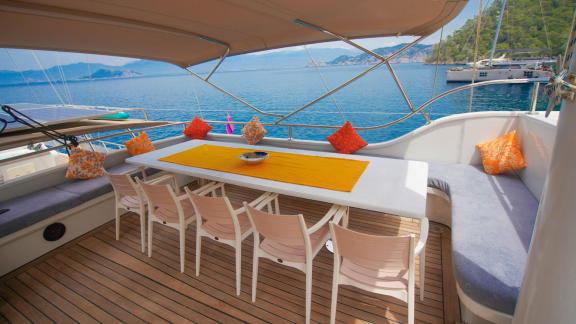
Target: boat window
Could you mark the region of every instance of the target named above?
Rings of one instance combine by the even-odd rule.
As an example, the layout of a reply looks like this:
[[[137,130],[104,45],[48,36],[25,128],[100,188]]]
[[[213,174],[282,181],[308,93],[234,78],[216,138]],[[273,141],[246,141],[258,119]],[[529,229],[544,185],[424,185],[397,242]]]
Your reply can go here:
[[[523,74],[525,78],[532,78],[533,76],[533,71],[524,71]]]
[[[479,75],[479,77],[487,77],[487,72],[480,72]]]

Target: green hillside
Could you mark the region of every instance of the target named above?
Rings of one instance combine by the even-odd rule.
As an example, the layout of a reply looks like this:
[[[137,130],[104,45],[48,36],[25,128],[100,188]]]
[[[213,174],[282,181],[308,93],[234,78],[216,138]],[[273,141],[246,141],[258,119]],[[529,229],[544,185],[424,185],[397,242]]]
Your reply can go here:
[[[504,14],[497,44],[497,50],[519,49],[551,49],[542,52],[524,53],[506,53],[507,57],[557,56],[559,54],[563,54],[576,4],[575,0],[508,0]],[[461,63],[473,60],[474,42],[476,27],[476,18],[468,20],[465,24],[446,39],[441,46],[440,63]],[[481,33],[478,54],[478,59],[488,58],[497,22],[501,4],[501,0],[494,0],[483,12],[481,23]],[[433,49],[433,53],[426,62],[435,62],[438,51],[437,44]],[[504,52],[496,52],[495,57],[500,56]],[[546,35],[546,29],[548,33],[548,41]]]

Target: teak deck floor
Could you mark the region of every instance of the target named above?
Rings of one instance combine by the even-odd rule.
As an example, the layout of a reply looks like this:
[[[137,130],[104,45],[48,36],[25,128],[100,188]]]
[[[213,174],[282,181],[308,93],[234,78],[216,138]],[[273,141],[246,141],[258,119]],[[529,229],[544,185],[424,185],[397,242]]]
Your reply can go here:
[[[234,253],[232,248],[204,238],[200,277],[194,275],[195,227],[188,229],[186,247],[186,272],[179,273],[178,236],[174,230],[155,224],[152,259],[140,252],[139,222],[135,214],[123,216],[120,241],[114,240],[114,223],[110,222],[19,269],[0,279],[0,322],[148,322],[227,322],[273,323],[303,322],[305,293],[303,273],[262,259],[260,264],[257,301],[252,303],[250,297],[251,288],[252,236],[244,241],[242,263],[242,294],[235,296]],[[427,246],[425,298],[422,303],[419,299],[418,282],[416,292],[416,322],[454,323],[457,309],[450,262],[450,230],[432,222]],[[343,322],[406,322],[407,307],[404,303],[393,298],[364,292],[355,288],[340,286],[337,320]],[[333,256],[324,248],[314,260],[312,321],[325,323],[329,321]],[[351,209],[350,228],[370,233],[393,235],[418,232],[418,221],[356,209]],[[282,196],[280,202],[282,213],[302,213],[308,218],[317,220],[328,210],[329,204]],[[232,201],[239,202],[257,197],[256,191],[230,186],[227,192]]]

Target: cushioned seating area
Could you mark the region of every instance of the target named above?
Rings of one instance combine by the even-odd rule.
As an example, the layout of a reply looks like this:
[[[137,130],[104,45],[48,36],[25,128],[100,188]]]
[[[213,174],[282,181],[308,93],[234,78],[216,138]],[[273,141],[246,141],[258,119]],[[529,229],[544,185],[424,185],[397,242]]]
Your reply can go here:
[[[8,210],[0,214],[0,238],[32,225],[59,213],[72,208],[97,197],[112,191],[112,188],[105,176],[89,180],[68,180],[59,185],[49,188],[37,191],[26,195],[0,202],[0,210]],[[138,171],[138,167],[128,164],[121,164],[107,169],[111,173],[133,173]],[[158,172],[158,170],[146,170],[146,174],[152,174]]]
[[[538,201],[520,179],[514,175],[506,175],[492,176],[484,173],[481,167],[457,164],[443,164],[429,163],[429,186],[443,191],[451,198],[453,263],[456,280],[459,286],[468,297],[488,308],[512,315],[514,311],[524,272],[538,207]]]

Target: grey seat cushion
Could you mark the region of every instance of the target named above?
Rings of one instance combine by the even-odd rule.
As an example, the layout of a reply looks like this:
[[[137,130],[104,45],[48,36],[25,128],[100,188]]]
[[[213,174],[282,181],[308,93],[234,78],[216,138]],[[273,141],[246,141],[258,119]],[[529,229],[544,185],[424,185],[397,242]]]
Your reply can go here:
[[[87,180],[73,180],[67,181],[59,185],[55,186],[55,188],[66,192],[77,194],[82,202],[86,202],[112,191],[112,188],[107,178],[105,176]],[[134,173],[138,171],[139,167],[124,163],[107,169],[107,172],[115,174]]]
[[[538,207],[538,201],[520,179],[514,175],[506,175],[492,176],[484,173],[481,167],[457,164],[439,164],[431,163],[429,169],[429,185],[445,192],[450,196],[452,208],[452,243],[454,268],[456,280],[464,293],[478,303],[495,310],[513,315],[524,272]]]
[[[19,197],[0,202],[0,210],[8,210],[0,214],[0,237],[6,236],[50,217],[59,213],[70,209],[113,190],[106,177],[98,177],[98,178],[87,180],[70,180],[54,187],[41,190]],[[121,164],[107,169],[111,173],[133,173],[138,171],[137,167],[129,164]],[[159,170],[147,170],[145,172],[149,175],[156,173]]]
[[[57,214],[82,203],[77,195],[54,188],[48,188],[37,192],[5,201],[0,203],[0,209],[5,209],[9,210],[0,215],[0,238],[12,233],[41,221],[53,215]]]

